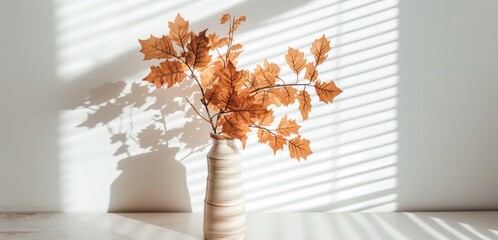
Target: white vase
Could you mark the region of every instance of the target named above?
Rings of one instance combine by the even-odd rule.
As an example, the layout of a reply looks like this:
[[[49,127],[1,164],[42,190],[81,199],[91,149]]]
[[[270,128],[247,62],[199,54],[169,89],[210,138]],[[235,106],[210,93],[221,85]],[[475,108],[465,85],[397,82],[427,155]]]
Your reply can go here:
[[[204,204],[204,238],[209,240],[222,239],[231,239],[236,240],[245,238],[246,221],[243,182],[241,171],[241,156],[233,140],[227,139],[220,135],[211,134],[213,144],[207,156],[208,164],[208,174],[205,199]]]

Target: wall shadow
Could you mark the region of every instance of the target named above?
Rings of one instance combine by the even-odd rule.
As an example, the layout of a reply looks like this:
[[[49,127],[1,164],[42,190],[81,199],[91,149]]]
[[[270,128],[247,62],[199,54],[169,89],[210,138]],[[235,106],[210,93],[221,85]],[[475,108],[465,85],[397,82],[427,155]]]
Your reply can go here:
[[[165,149],[152,152],[136,155],[120,160],[117,167],[122,172],[111,185],[109,205],[108,212],[191,212],[190,196],[188,190],[186,180],[186,170],[184,166],[174,158],[179,148],[163,148]]]
[[[121,172],[111,185],[108,212],[192,212],[186,177],[186,169],[179,156],[180,148],[188,150],[187,155],[204,150],[210,141],[205,133],[200,133],[206,123],[190,113],[190,108],[181,97],[186,96],[190,98],[198,97],[192,89],[192,84],[187,83],[171,89],[156,89],[147,83],[118,81],[106,83],[91,90],[89,95],[78,108],[83,108],[87,113],[86,120],[77,126],[90,129],[97,128],[107,128],[110,144],[116,146],[113,156],[121,158],[117,164],[117,169]],[[186,116],[183,127],[168,127],[167,117],[184,112]],[[180,142],[180,145],[171,146],[171,142]]]

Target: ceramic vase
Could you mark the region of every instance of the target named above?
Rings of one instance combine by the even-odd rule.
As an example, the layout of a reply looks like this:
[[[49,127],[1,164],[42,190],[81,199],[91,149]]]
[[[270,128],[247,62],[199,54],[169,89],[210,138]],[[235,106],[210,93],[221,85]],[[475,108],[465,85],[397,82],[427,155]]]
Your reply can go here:
[[[205,199],[204,204],[204,223],[203,227],[204,233],[204,238],[210,240],[224,239],[225,240],[230,239],[237,240],[245,238],[246,221],[243,182],[241,171],[241,156],[233,140],[227,139],[221,135],[211,134],[213,144],[207,156],[208,166],[208,174]]]

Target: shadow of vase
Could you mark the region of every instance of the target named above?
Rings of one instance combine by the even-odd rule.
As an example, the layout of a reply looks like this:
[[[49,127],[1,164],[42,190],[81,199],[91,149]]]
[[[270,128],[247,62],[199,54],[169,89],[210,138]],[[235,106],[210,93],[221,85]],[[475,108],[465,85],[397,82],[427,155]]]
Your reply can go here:
[[[167,148],[165,147],[155,151],[133,156],[120,160],[117,167],[121,172],[111,185],[110,198],[108,212],[192,212],[189,192],[187,186],[185,166],[176,160],[175,156],[179,149],[177,148]]]

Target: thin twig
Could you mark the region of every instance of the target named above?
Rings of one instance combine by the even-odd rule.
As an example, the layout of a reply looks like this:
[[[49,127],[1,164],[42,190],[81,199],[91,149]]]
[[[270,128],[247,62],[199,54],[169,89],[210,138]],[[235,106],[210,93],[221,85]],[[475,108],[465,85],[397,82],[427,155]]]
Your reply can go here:
[[[200,114],[200,113],[188,99],[189,98],[185,97],[186,100],[198,115],[207,122],[211,122],[205,118],[205,117]]]

